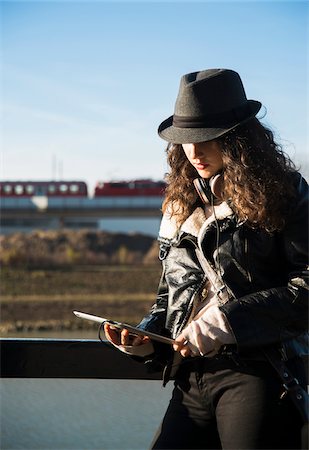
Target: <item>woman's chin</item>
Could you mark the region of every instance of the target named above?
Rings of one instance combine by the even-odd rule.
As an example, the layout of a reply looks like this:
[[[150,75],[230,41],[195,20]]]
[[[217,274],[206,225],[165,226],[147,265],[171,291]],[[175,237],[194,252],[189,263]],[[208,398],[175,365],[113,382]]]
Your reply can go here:
[[[214,172],[210,170],[199,170],[197,171],[200,177],[203,178],[208,179],[212,177],[214,174],[215,176],[215,172]]]

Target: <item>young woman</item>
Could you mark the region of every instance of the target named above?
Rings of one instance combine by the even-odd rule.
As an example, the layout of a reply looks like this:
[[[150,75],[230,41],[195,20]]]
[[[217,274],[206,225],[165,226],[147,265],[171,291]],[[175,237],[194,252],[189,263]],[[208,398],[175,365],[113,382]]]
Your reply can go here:
[[[261,106],[260,102],[247,99],[240,76],[232,70],[211,69],[182,76],[174,114],[159,126],[159,135],[168,142],[167,152],[170,168],[159,238],[163,270],[156,303],[140,324],[140,328],[176,339],[173,347],[141,337],[131,341],[127,329],[119,335],[109,325],[105,325],[105,332],[110,341],[123,351],[143,357],[155,367],[165,366],[164,379],[175,378],[175,387],[168,409],[152,444],[152,449],[300,449],[301,417],[288,396],[284,396],[281,380],[264,355],[264,349],[276,349],[300,382],[306,384],[300,355],[307,350],[302,346],[307,329],[308,303],[308,185],[273,138],[273,133],[255,117]]]

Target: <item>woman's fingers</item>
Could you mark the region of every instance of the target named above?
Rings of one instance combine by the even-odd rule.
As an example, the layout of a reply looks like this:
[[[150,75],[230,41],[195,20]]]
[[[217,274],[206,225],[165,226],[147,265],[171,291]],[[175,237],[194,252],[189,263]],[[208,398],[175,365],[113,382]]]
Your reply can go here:
[[[121,342],[120,337],[120,330],[114,327],[112,327],[109,323],[105,323],[104,326],[104,332],[108,340],[112,342],[112,343],[116,345],[120,345]]]
[[[180,352],[180,353],[183,357],[187,357],[191,355],[192,352],[191,351],[187,343],[187,341],[185,337],[181,334],[176,339],[173,345],[174,350]]]
[[[180,334],[175,340],[173,346],[174,350],[176,351],[180,351],[186,343],[186,340],[182,334]]]
[[[114,327],[108,323],[104,323],[104,331],[107,338],[109,340],[114,344],[117,345],[141,345],[146,343],[150,340],[149,337],[145,336],[138,336],[130,334],[130,332],[126,329],[122,329],[121,332],[118,328]]]
[[[121,344],[124,345],[131,345],[130,338],[130,334],[128,330],[127,329],[123,329],[122,331],[121,329],[121,336],[120,334],[121,338],[120,338],[121,340]]]
[[[146,343],[150,341],[150,338],[147,336],[141,336],[131,335],[132,341],[131,340],[131,345],[141,345]]]
[[[185,345],[180,351],[180,352],[183,357],[187,357],[192,356],[192,352],[188,345]]]

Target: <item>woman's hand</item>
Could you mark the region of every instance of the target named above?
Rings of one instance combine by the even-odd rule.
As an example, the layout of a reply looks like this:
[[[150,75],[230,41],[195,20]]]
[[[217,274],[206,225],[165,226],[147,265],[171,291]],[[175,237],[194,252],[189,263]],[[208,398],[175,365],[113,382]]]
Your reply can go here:
[[[139,336],[133,335],[126,329],[121,330],[110,324],[107,321],[104,325],[104,331],[107,338],[112,343],[117,346],[119,345],[132,346],[142,345],[148,343],[150,340],[148,336]]]
[[[188,342],[184,336],[182,335],[184,334],[180,334],[175,340],[174,344],[173,345],[174,350],[180,352],[180,354],[184,357],[194,356],[193,355],[193,353],[188,344]]]
[[[183,357],[192,356],[205,356],[210,357],[217,354],[222,345],[236,343],[234,335],[226,318],[217,305],[212,305],[210,306],[205,306],[202,314],[197,320],[192,320],[177,338],[174,345],[174,350],[179,351]]]

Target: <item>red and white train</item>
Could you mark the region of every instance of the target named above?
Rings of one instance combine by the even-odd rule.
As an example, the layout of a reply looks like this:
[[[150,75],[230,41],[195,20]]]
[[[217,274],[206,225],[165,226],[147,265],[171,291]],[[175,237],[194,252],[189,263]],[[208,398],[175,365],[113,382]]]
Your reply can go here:
[[[126,181],[122,181],[100,182],[95,186],[94,197],[108,196],[163,196],[166,185],[163,181],[154,181],[147,179],[140,179],[138,180]]]
[[[21,198],[37,196],[58,197],[62,198],[83,197],[88,197],[88,188],[86,183],[82,181],[0,181],[0,197],[7,198]],[[155,181],[148,179],[138,179],[130,181],[120,181],[98,182],[95,187],[94,194],[94,198],[107,197],[116,197],[163,196],[166,185],[163,181]]]

